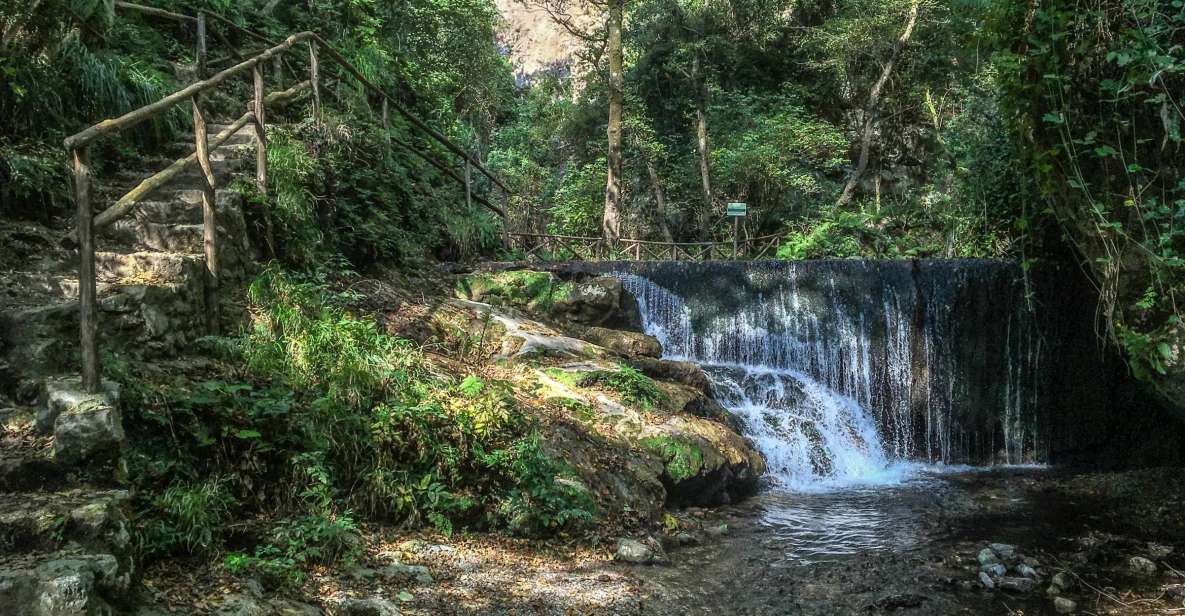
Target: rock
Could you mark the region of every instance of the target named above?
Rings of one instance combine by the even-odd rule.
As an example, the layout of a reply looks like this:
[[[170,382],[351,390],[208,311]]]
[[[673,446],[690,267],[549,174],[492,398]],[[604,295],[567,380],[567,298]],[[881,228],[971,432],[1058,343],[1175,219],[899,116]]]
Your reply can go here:
[[[393,563],[379,569],[378,574],[384,578],[391,580],[395,580],[405,584],[412,583],[423,585],[429,585],[434,583],[434,578],[426,567],[417,565],[407,565],[399,563]]]
[[[353,567],[347,572],[350,577],[356,580],[362,580],[367,581],[372,580],[379,575],[378,571],[366,567],[358,566]]]
[[[1157,571],[1157,565],[1148,559],[1140,556],[1135,556],[1128,559],[1128,568],[1131,573],[1141,576],[1150,576],[1155,575]]]
[[[1062,590],[1056,586],[1051,584],[1046,590],[1046,595],[1049,597],[1055,597],[1061,594]]]
[[[992,565],[1000,562],[996,553],[989,548],[985,548],[977,554],[977,559],[981,567]]]
[[[656,338],[642,333],[592,326],[590,327],[573,327],[570,332],[573,336],[607,349],[615,353],[628,357],[641,357],[659,358],[662,353],[662,346]]]
[[[644,450],[659,458],[664,465],[660,479],[667,493],[667,506],[713,506],[733,502],[755,490],[759,477],[765,473],[765,460],[744,438],[720,423],[695,417],[675,416],[660,424],[647,424],[631,438]]]
[[[1016,554],[1016,548],[1014,545],[1001,543],[991,543],[987,547],[1000,558],[1004,560],[1011,560]]]
[[[1060,614],[1070,614],[1076,612],[1077,608],[1076,602],[1064,597],[1056,597],[1053,603],[1056,612]]]
[[[995,589],[995,584],[991,577],[985,572],[981,571],[979,574],[979,579],[981,583],[986,589],[991,590]]]
[[[1174,552],[1174,547],[1166,545],[1150,542],[1147,547],[1149,556],[1153,559],[1162,559],[1166,558]]]
[[[721,524],[704,528],[705,534],[712,537],[721,537],[728,534],[729,530],[728,524],[724,523]]]
[[[52,432],[54,436],[53,452],[55,461],[70,465],[80,465],[91,462],[109,463],[118,456],[125,439],[120,413],[117,406],[118,390],[114,385],[106,384],[103,393],[95,394],[85,393],[78,378],[52,380],[47,382],[48,400],[45,411],[37,418],[38,431],[46,430],[46,424],[52,422]]]
[[[36,616],[84,616],[113,614],[113,611],[102,589],[118,587],[126,590],[127,582],[104,584],[103,578],[111,576],[115,570],[111,568],[112,558],[80,556],[71,558],[51,559],[31,569],[0,570],[0,613]]]
[[[1036,583],[1033,579],[1018,577],[1001,577],[996,581],[999,588],[1013,592],[1026,593],[1030,592],[1036,587]]]
[[[657,564],[666,562],[666,556],[659,543],[651,541],[644,542],[626,538],[620,538],[617,542],[617,546],[614,559],[623,562],[638,564]]]
[[[269,616],[323,616],[322,610],[315,606],[299,602],[283,599],[274,599],[268,602],[269,612]]]
[[[1185,584],[1174,584],[1166,587],[1164,589],[1165,596],[1171,601],[1178,603],[1185,603]]]
[[[706,395],[711,395],[711,384],[703,370],[696,364],[689,362],[648,358],[650,357],[634,357],[629,362],[631,366],[656,380],[677,383],[693,388]]]
[[[1038,579],[1038,573],[1034,568],[1026,564],[1022,563],[1014,567],[1014,571],[1023,577],[1034,579]]]
[[[994,578],[998,578],[1004,576],[1007,572],[1006,567],[1001,563],[997,562],[981,566],[981,570]]]
[[[46,380],[46,403],[37,415],[34,427],[38,433],[47,435],[52,433],[57,417],[62,413],[81,406],[92,405],[116,405],[119,398],[119,387],[117,383],[103,380],[100,394],[92,394],[85,391],[79,377],[65,377]]]
[[[214,616],[269,616],[272,612],[263,606],[259,599],[246,595],[237,593],[233,593],[225,596],[213,611]]]
[[[582,325],[604,327],[621,330],[642,331],[641,313],[636,299],[625,290],[620,279],[610,276],[601,276],[584,282],[575,283],[567,296],[559,299],[555,304],[555,311],[563,320]]]
[[[680,545],[694,545],[700,542],[699,538],[688,532],[684,531],[676,534],[675,537],[676,542]]]
[[[376,596],[364,598],[347,597],[340,594],[330,597],[329,602],[336,608],[332,611],[337,616],[400,616],[401,612],[395,604],[384,598]]]
[[[1062,591],[1070,589],[1074,586],[1074,578],[1068,571],[1059,571],[1053,575],[1051,580],[1052,586],[1057,588]]]

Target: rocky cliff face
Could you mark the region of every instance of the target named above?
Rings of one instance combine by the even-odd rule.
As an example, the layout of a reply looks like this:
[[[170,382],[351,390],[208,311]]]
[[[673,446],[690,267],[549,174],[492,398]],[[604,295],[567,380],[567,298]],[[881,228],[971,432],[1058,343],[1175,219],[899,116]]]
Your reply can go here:
[[[528,81],[540,73],[553,72],[564,75],[580,72],[576,53],[585,45],[583,40],[559,22],[544,7],[548,5],[555,6],[559,3],[546,3],[535,0],[495,0],[503,19],[503,27],[500,34],[501,41],[514,67],[516,76],[521,83]],[[555,15],[564,20],[577,32],[594,32],[602,20],[596,7],[581,1],[563,3],[563,12],[555,11]]]

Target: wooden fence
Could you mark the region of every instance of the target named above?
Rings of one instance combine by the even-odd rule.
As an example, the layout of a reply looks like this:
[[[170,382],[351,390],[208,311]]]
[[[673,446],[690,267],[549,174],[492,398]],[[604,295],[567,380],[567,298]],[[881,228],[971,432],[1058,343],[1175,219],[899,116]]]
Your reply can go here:
[[[381,100],[381,118],[391,142],[414,153],[465,187],[467,200],[477,201],[505,219],[505,210],[472,191],[471,170],[475,169],[508,194],[509,188],[472,156],[415,116],[388,93],[366,79],[354,65],[314,32],[300,32],[276,44],[217,15],[200,12],[194,17],[117,0],[115,8],[192,25],[196,34],[197,81],[181,90],[117,118],[104,120],[69,137],[63,142],[73,162],[77,225],[70,239],[78,245],[80,254],[79,277],[80,338],[83,386],[92,393],[100,390],[100,379],[97,344],[97,287],[95,261],[95,231],[126,215],[150,193],[195,164],[202,172],[203,243],[206,266],[206,321],[211,330],[216,332],[219,278],[216,199],[217,182],[212,170],[209,154],[250,123],[256,137],[256,181],[261,190],[267,191],[267,168],[266,109],[292,100],[306,93],[311,94],[313,117],[321,122],[321,58],[323,54]],[[196,151],[145,180],[96,216],[93,202],[91,145],[100,139],[160,116],[178,105],[188,104],[192,107]],[[201,96],[234,78],[248,76],[254,93],[248,111],[212,139],[207,132],[207,115]],[[390,136],[390,109],[402,115],[411,125],[457,156],[465,167],[463,176],[431,154]],[[269,66],[277,82],[283,78],[283,69],[294,70],[284,60],[299,48],[307,48],[307,80],[283,91],[265,95],[265,68]],[[268,47],[245,58],[219,29],[213,30],[215,36],[227,49],[228,56],[212,62],[208,59],[208,37],[211,22],[263,43]],[[236,64],[209,76],[210,66],[229,61]]]
[[[651,241],[632,239],[620,239],[612,243],[596,237],[571,236],[528,233],[507,233],[511,253],[524,260],[553,261],[655,260],[690,261],[757,259],[773,256],[782,235],[771,235],[734,241],[681,243]]]

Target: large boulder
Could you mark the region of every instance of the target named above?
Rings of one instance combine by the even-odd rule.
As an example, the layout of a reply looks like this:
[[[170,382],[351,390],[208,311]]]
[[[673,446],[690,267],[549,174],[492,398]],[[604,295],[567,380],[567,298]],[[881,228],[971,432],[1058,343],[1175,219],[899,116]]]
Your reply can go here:
[[[572,283],[571,290],[556,302],[554,312],[559,319],[578,325],[591,326],[630,331],[642,331],[641,313],[636,300],[624,287],[620,279],[610,276],[602,276],[582,282]]]

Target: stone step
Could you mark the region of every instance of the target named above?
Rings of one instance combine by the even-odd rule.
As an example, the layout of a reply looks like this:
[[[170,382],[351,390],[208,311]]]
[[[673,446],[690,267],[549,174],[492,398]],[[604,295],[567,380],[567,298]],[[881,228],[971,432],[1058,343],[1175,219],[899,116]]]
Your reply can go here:
[[[127,490],[97,490],[89,488],[75,488],[56,492],[0,493],[0,552],[11,554],[35,551],[52,551],[73,543],[85,548],[105,550],[126,550],[129,546],[129,496]]]
[[[130,284],[154,285],[165,283],[181,283],[191,280],[200,280],[204,273],[204,257],[200,254],[183,254],[168,252],[139,251],[131,253],[103,252],[96,252],[96,275],[100,280]]]
[[[117,221],[103,231],[103,236],[128,244],[140,246],[154,251],[188,253],[198,253],[203,251],[203,240],[204,228],[202,224],[169,224],[149,222],[132,218],[126,218]]]
[[[139,203],[131,214],[138,219],[147,222],[169,224],[200,224],[204,221],[200,190],[178,190],[159,194],[155,199]],[[226,190],[221,190],[216,193],[216,210],[219,217],[223,218],[227,216],[241,217],[242,213],[240,204],[242,200],[240,194]],[[167,196],[171,199],[160,198]]]

